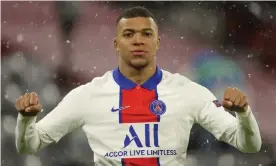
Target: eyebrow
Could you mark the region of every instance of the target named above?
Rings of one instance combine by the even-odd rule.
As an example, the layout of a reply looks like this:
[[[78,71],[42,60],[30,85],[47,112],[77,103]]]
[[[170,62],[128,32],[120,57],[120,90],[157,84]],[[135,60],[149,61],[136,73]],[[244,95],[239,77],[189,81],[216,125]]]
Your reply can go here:
[[[130,31],[131,32],[135,32],[136,30],[128,28],[126,30],[125,28],[122,32]],[[140,31],[153,31],[153,29],[151,28],[145,28]]]

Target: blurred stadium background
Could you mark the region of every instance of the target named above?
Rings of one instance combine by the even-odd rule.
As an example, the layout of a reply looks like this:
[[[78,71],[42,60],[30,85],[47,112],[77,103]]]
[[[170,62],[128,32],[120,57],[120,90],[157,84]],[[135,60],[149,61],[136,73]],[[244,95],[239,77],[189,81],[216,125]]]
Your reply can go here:
[[[1,80],[1,114],[2,125],[1,144],[1,166],[84,166],[93,165],[93,154],[88,145],[86,137],[81,130],[77,130],[65,137],[57,144],[51,145],[35,155],[20,155],[16,152],[14,135],[17,115],[14,108],[15,99],[26,92],[35,91],[40,97],[45,111],[38,116],[41,118],[51,111],[68,91],[101,75],[108,70],[111,70],[117,66],[117,56],[113,48],[113,38],[115,34],[115,19],[124,8],[136,5],[142,5],[150,9],[157,16],[160,26],[161,44],[162,46],[157,56],[159,66],[172,72],[178,72],[210,89],[218,98],[222,97],[224,89],[228,86],[234,86],[238,87],[247,93],[253,110],[261,129],[263,144],[261,151],[256,154],[243,154],[226,144],[218,141],[211,135],[196,124],[192,130],[188,152],[188,166],[276,166],[276,70],[276,4],[272,2],[151,2],[50,2],[7,2],[1,2]]]

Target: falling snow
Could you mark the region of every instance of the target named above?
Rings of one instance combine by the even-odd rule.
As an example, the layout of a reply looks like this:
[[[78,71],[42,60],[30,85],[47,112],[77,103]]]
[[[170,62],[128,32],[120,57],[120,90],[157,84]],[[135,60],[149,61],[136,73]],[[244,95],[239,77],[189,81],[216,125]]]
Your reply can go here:
[[[216,37],[220,38],[222,36],[228,38],[229,45],[225,45],[224,42],[218,42],[217,47],[210,46],[214,50],[206,51],[205,61],[208,62],[210,53],[217,52],[216,48],[220,49],[220,53],[225,54],[230,52],[232,54],[246,61],[252,69],[252,71],[245,67],[241,69],[246,69],[242,75],[248,78],[251,78],[252,86],[254,82],[253,79],[258,79],[265,85],[269,86],[270,82],[266,80],[262,80],[262,75],[258,75],[259,69],[267,70],[269,74],[275,74],[275,65],[270,63],[275,60],[260,62],[256,59],[262,58],[268,50],[266,50],[269,45],[263,40],[258,42],[266,47],[255,47],[255,45],[245,46],[237,44],[242,42],[234,39],[239,38],[238,34],[247,33],[244,29],[249,25],[252,29],[245,36],[250,36],[250,45],[259,37],[254,36],[255,33],[270,40],[275,40],[275,29],[268,27],[265,32],[261,31],[263,24],[256,24],[254,19],[263,19],[270,25],[275,19],[272,11],[263,10],[263,6],[257,5],[257,1],[256,3],[247,2],[246,4],[242,3],[229,5],[227,8],[222,8],[219,4],[212,9],[206,8],[203,13],[201,13],[199,22],[205,22],[204,27],[196,27],[198,26],[202,26],[202,24],[193,24],[194,20],[184,22],[187,18],[185,15],[187,10],[179,11],[181,23],[185,22],[184,26],[179,28],[181,31],[185,25],[188,25],[188,33],[195,31],[204,38],[210,38],[212,45]],[[44,84],[38,85],[29,85],[29,82],[24,85],[25,78],[34,78],[34,71],[22,73],[22,71],[26,71],[26,68],[33,66],[31,61],[39,59],[34,58],[30,60],[24,52],[18,52],[13,54],[13,57],[5,61],[8,71],[3,74],[4,81],[9,83],[6,87],[6,92],[3,94],[5,102],[9,102],[13,104],[15,99],[26,92],[33,91],[33,88],[41,91],[43,104],[47,107],[52,104],[53,106],[56,105],[60,98],[60,89],[56,83],[49,83],[49,80],[44,81]],[[16,24],[13,26],[19,30],[12,35],[14,35],[13,39],[9,41],[2,41],[3,47],[9,50],[15,46],[24,44],[23,48],[28,47],[27,51],[34,50],[33,54],[41,53],[44,55],[42,51],[48,49],[49,47],[39,43],[40,37],[45,39],[52,44],[51,42],[56,43],[55,39],[60,40],[59,35],[52,31],[47,31],[41,32],[43,37],[39,36],[31,37],[28,27],[37,28],[41,27],[41,31],[46,30],[54,22],[50,20],[53,19],[56,21],[56,17],[51,16],[50,14],[54,15],[47,7],[43,8],[43,4],[30,1],[28,5],[31,6],[35,6],[43,11],[45,18],[41,18],[39,21],[35,20],[29,20],[25,22],[25,25]],[[185,33],[178,33],[174,26],[179,24],[172,22],[170,18],[165,16],[170,12],[167,11],[163,13],[161,12],[158,20],[161,20],[161,24],[168,25],[160,35],[163,38],[167,39],[163,41],[168,46],[166,51],[160,53],[160,54],[174,50],[177,55],[181,55],[181,58],[176,58],[176,56],[167,61],[161,62],[165,65],[163,66],[175,68],[181,65],[189,66],[185,58],[188,57],[187,52],[191,52],[194,50],[194,46],[200,50],[200,44],[199,46],[194,43],[190,46],[189,39]],[[217,11],[216,10],[220,11],[220,14],[227,19],[230,14],[229,12],[235,12],[241,14],[246,11],[251,11],[253,19],[248,18],[243,22],[234,19],[234,24],[230,19],[229,24],[234,25],[229,30],[225,27],[216,26],[209,22],[207,22],[215,18],[210,16]],[[89,36],[83,38],[79,38],[74,36],[74,40],[67,40],[63,41],[73,48],[77,50],[79,46],[75,40],[79,40],[89,45],[87,56],[90,59],[91,53],[97,51],[97,56],[100,56],[108,51],[103,47],[96,45],[98,41],[93,37]],[[69,70],[72,68],[73,73],[83,74],[88,73],[89,78],[95,75],[111,63],[111,60],[103,56],[102,60],[106,66],[102,66],[100,63],[89,64],[89,67],[85,66],[80,66],[73,63]],[[109,9],[106,5],[98,10],[79,10],[79,12],[89,12],[90,16],[100,19],[104,21],[113,19],[113,15],[104,13],[102,9],[111,10],[117,14],[117,11],[123,10],[125,8]],[[242,155],[236,156],[227,154],[218,157],[218,159],[222,164],[218,166],[228,165],[228,162],[236,161],[235,164],[242,165],[250,165],[250,158],[246,162]],[[3,128],[5,133],[12,137],[16,124],[16,120],[14,116],[3,116]],[[205,139],[210,137],[204,137],[199,142],[196,138],[190,142],[203,149],[208,147],[206,146],[213,146],[213,142],[219,142],[214,139]],[[26,156],[23,161],[23,165],[30,165],[41,166],[43,159],[35,156]],[[58,72],[56,71],[49,65],[49,70],[51,81],[61,82],[63,86],[66,79],[61,78]],[[59,48],[56,53],[50,52],[45,58],[54,64],[59,58],[60,54],[58,51],[63,52],[63,50]],[[196,14],[200,12],[201,7],[206,6],[206,2],[196,2],[200,7],[198,8],[193,6],[189,8],[190,14]],[[260,108],[265,104],[269,103],[271,105],[275,106],[276,103],[275,98],[271,97],[267,103],[256,102]],[[108,42],[113,36],[106,33],[100,35],[100,39]],[[24,6],[19,3],[11,3],[10,7],[17,11]],[[7,27],[14,22],[5,18],[2,19],[3,26]],[[260,88],[256,94],[256,96],[263,98],[268,94],[262,91]],[[258,159],[254,164],[260,166],[267,166]],[[81,85],[80,80],[75,80],[70,83],[76,85]],[[18,84],[11,81],[23,79],[22,83]],[[98,6],[86,5],[87,9],[92,8],[98,8]],[[226,23],[215,19],[215,22],[219,25]],[[49,156],[49,159],[55,160],[59,160],[58,157]],[[258,66],[255,73],[254,65],[257,60]],[[268,156],[270,155],[270,151],[262,150]],[[40,66],[44,62],[44,58],[41,63],[35,64],[36,66]],[[194,156],[195,162],[201,160],[197,160],[198,154]],[[202,79],[208,79],[207,73]],[[82,50],[75,55],[83,54]],[[229,58],[235,62],[235,57]],[[110,25],[104,25],[111,28],[107,30],[112,30]],[[275,95],[276,89],[271,90]],[[181,46],[177,43],[172,43],[174,42],[181,42]],[[71,152],[65,150],[66,155]],[[223,4],[227,4],[229,2],[222,2]],[[77,25],[81,27],[84,23]],[[191,132],[191,136],[196,133]],[[101,66],[97,70],[97,66]],[[67,159],[69,155],[64,157]],[[102,24],[109,24],[107,23],[99,23]],[[250,50],[251,47],[255,50]],[[197,152],[200,153],[201,149]],[[228,21],[226,25],[228,27]],[[172,38],[169,34],[172,34]],[[221,152],[215,152],[218,154]],[[28,74],[31,76],[26,76]]]
[[[18,34],[17,39],[18,42],[22,42],[24,40],[24,36],[22,34]]]

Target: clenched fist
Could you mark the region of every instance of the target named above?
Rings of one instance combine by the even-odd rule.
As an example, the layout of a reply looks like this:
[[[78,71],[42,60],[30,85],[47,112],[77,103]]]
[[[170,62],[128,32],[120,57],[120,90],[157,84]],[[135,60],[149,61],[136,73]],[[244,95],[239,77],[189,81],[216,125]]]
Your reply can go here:
[[[247,111],[248,107],[248,100],[246,95],[238,89],[236,88],[228,88],[225,90],[224,97],[222,104],[224,107],[230,111],[239,112],[243,112]]]
[[[39,102],[39,99],[36,93],[34,92],[30,93],[25,93],[24,96],[19,97],[16,101],[15,108],[16,106],[17,111],[23,115],[24,116],[35,116],[40,112],[42,111],[42,107]]]

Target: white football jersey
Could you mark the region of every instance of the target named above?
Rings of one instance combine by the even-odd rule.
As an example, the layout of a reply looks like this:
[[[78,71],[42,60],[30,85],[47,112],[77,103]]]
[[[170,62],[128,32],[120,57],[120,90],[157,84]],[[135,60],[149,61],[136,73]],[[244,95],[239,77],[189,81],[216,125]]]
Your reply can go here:
[[[224,109],[211,92],[205,88],[178,74],[172,74],[166,71],[157,68],[156,72],[150,79],[140,86],[131,81],[121,74],[119,69],[107,72],[101,77],[94,78],[91,82],[81,86],[73,90],[61,101],[57,107],[36,124],[36,128],[40,133],[44,133],[53,140],[57,142],[66,134],[76,128],[81,127],[87,136],[90,146],[94,153],[94,160],[96,165],[121,165],[128,166],[132,165],[151,166],[167,165],[172,166],[180,166],[185,165],[186,153],[191,129],[194,123],[198,123],[214,135],[219,141],[223,135],[224,140],[235,147],[236,145],[232,138],[233,132],[237,127],[238,123],[236,118],[224,110]]]

